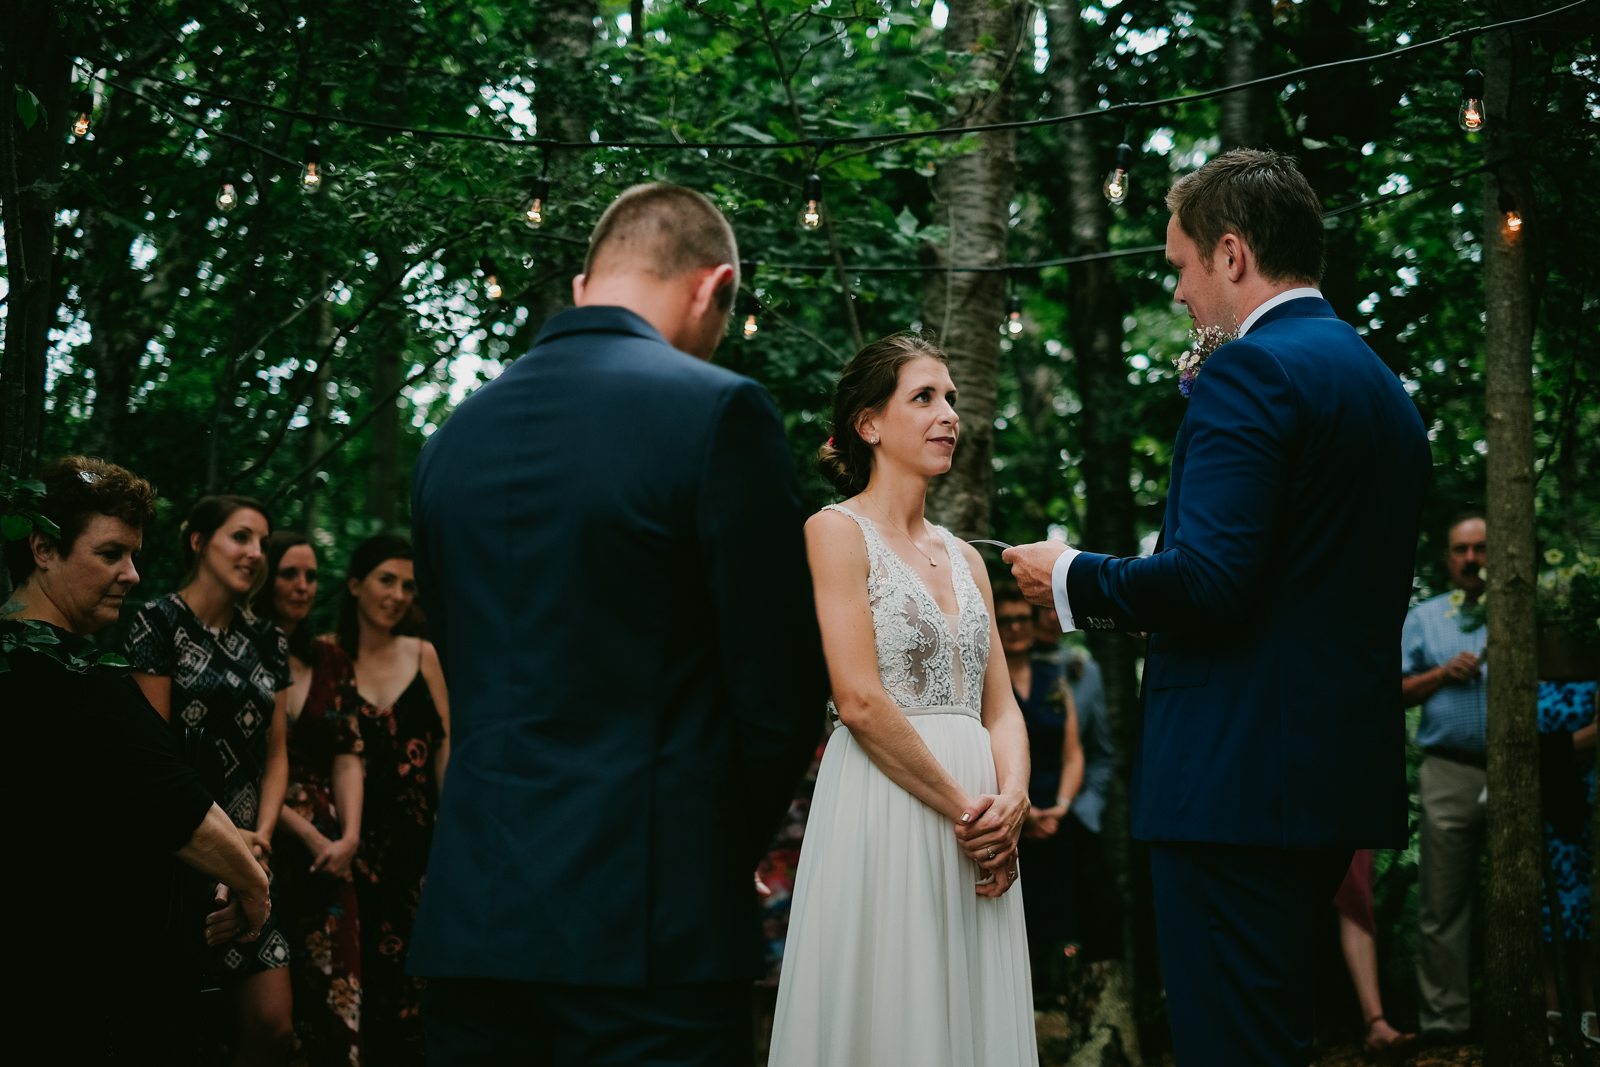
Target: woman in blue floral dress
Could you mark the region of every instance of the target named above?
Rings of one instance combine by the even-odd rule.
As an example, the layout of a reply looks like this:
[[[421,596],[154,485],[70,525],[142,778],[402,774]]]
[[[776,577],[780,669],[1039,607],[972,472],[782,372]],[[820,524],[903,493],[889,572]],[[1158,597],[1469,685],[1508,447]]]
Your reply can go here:
[[[1595,681],[1540,681],[1538,693],[1539,728],[1546,748],[1554,751],[1544,762],[1545,840],[1559,900],[1567,959],[1580,974],[1581,1027],[1587,1039],[1600,1044],[1600,1028],[1596,1024],[1593,977],[1589,962],[1589,936],[1591,916],[1592,856],[1589,837],[1596,778],[1594,752],[1599,684]],[[1558,1009],[1552,951],[1546,950],[1547,1005],[1552,1014]],[[1544,905],[1544,935],[1547,946],[1553,941],[1549,907]],[[1561,784],[1547,780],[1570,773],[1570,778]]]

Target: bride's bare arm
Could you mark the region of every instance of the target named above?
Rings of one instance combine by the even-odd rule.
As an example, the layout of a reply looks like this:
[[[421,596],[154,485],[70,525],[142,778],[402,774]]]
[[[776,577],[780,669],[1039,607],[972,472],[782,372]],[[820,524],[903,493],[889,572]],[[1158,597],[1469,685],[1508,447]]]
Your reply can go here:
[[[964,849],[984,868],[995,871],[1015,865],[1014,850],[1029,808],[1028,793],[1030,762],[1026,726],[1013,691],[996,622],[992,591],[985,565],[974,548],[963,544],[969,567],[982,594],[990,617],[990,654],[984,681],[981,716],[989,734],[1000,792],[980,818],[956,831]],[[994,848],[996,856],[990,860],[988,851]]]
[[[862,532],[850,518],[826,509],[808,520],[805,530],[817,612],[833,697],[841,722],[872,761],[887,777],[918,799],[958,822],[973,807],[973,799],[934,758],[927,746],[882,686],[877,659],[874,627],[867,589],[869,562]]]

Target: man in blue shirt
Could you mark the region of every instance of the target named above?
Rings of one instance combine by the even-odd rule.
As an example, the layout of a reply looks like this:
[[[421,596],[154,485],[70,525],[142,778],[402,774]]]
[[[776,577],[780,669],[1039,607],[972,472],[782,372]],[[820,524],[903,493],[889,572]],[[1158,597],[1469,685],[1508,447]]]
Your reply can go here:
[[[1485,827],[1487,701],[1482,659],[1486,641],[1486,627],[1463,632],[1461,608],[1478,601],[1485,589],[1486,525],[1482,517],[1470,516],[1458,520],[1448,532],[1447,563],[1454,590],[1420,603],[1409,612],[1402,633],[1403,698],[1406,706],[1423,704],[1417,739],[1426,754],[1420,770],[1421,826],[1418,980],[1421,995],[1420,1024],[1424,1036],[1446,1040],[1463,1038],[1471,1023],[1469,960],[1471,903]]]

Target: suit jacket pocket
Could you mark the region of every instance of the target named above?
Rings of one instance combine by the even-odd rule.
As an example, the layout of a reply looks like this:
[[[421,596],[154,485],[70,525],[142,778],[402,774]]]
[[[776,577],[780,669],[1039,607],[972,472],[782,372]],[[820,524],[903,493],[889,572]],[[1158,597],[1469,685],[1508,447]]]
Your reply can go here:
[[[1210,656],[1187,651],[1160,652],[1153,649],[1146,666],[1148,684],[1151,689],[1194,687],[1207,685],[1209,678]]]

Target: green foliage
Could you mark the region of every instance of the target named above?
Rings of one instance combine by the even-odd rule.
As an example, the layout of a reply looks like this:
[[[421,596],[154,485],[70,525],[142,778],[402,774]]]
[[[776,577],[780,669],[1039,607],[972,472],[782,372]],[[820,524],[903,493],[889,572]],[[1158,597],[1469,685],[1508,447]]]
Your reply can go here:
[[[271,108],[502,137],[762,142],[947,126],[963,94],[993,91],[967,75],[973,54],[944,52],[930,0],[727,0],[648,4],[643,32],[625,32],[627,5],[447,3],[250,6],[160,0],[134,16],[119,4],[94,7],[75,24],[86,65],[108,71],[92,132],[69,147],[58,234],[60,321],[51,363],[46,455],[95,447],[157,482],[164,508],[149,541],[146,590],[166,589],[178,576],[176,516],[208,488],[266,496],[279,524],[313,525],[330,574],[373,524],[374,485],[386,463],[403,482],[418,449],[457,401],[529,347],[542,320],[562,306],[590,226],[617,191],[642,180],[672,180],[702,189],[729,214],[755,271],[719,361],[766,384],[782,409],[811,503],[829,499],[810,458],[827,436],[832,380],[853,348],[843,312],[848,300],[869,338],[916,324],[931,275],[872,272],[912,264],[950,234],[934,225],[932,175],[971,138],[774,150],[539,149],[306,121]],[[1331,220],[1328,294],[1412,391],[1435,443],[1436,473],[1420,560],[1418,596],[1444,587],[1439,534],[1455,511],[1482,503],[1484,455],[1478,176]],[[1560,240],[1596,218],[1594,38],[1550,32],[1527,82],[1550,116],[1536,135],[1536,336],[1541,534],[1554,543],[1600,553],[1600,506],[1588,480],[1598,442],[1595,264],[1582,242]],[[1308,78],[1269,95],[1268,144],[1298,154],[1330,206],[1419,186],[1481,164],[1480,147],[1452,124],[1464,54],[1437,48],[1393,62]],[[994,530],[1007,541],[1035,539],[1053,524],[1080,536],[1085,508],[1077,419],[1082,395],[1066,311],[1067,269],[1049,268],[1011,278],[1025,305],[1024,332],[1002,342]],[[1209,88],[1229,79],[1223,50],[1232,17],[1221,0],[1127,0],[1084,10],[1099,95],[1105,106]],[[1161,522],[1171,442],[1184,413],[1171,360],[1183,350],[1187,319],[1169,300],[1175,281],[1157,254],[1116,260],[1134,439],[1128,473],[1147,545]],[[1486,20],[1483,9],[1426,3],[1280,4],[1261,33],[1269,69],[1368,53]],[[1162,243],[1166,218],[1160,195],[1173,176],[1219,151],[1217,100],[1136,115],[1132,198],[1115,212],[1112,247]],[[1067,166],[1103,171],[1125,130],[1121,118],[1091,122],[1096,159],[1064,159],[1054,128],[1019,132],[1011,259],[1059,257],[1069,238],[1061,180]],[[1050,114],[1053,89],[1042,43],[1026,27],[1014,61],[1018,118]],[[406,381],[392,457],[363,428],[305,479],[296,475]],[[836,270],[826,234],[796,226],[800,180],[818,170],[845,270]],[[298,193],[298,158],[311,137],[321,141],[328,187],[315,198]],[[550,176],[549,223],[532,232],[519,219],[533,178]],[[236,170],[242,203],[228,215],[213,206],[224,167]],[[488,300],[478,263],[495,260],[505,296]],[[736,328],[758,306],[761,331],[746,340]]]
[[[0,469],[0,541],[25,539],[35,530],[52,539],[60,538],[61,532],[59,526],[37,509],[47,490],[45,484],[40,480],[19,478],[7,470]]]
[[[130,670],[128,662],[116,653],[94,651],[93,646],[87,646],[82,653],[74,651],[64,644],[54,629],[46,623],[33,620],[10,620],[0,626],[0,673],[7,673],[11,668],[9,655],[19,650],[32,651],[49,657],[74,673],[86,673],[92,670]],[[9,613],[19,609],[20,605],[9,603],[0,612]]]

